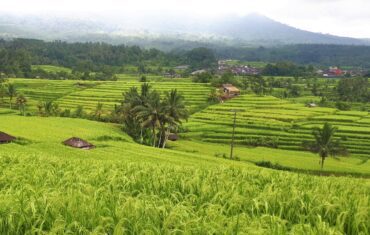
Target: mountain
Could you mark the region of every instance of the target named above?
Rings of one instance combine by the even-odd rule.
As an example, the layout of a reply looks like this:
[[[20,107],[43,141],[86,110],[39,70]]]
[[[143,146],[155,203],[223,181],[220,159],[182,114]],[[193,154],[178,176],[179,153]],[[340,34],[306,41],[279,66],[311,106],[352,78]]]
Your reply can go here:
[[[219,22],[211,28],[211,31],[216,34],[224,36],[233,37],[240,40],[257,43],[280,44],[328,44],[361,45],[369,43],[364,40],[346,37],[342,37],[325,34],[311,32],[295,28],[273,20],[267,17],[257,14],[253,14],[243,17],[237,17],[224,20]]]
[[[181,45],[215,44],[233,46],[268,46],[294,44],[326,44],[349,45],[370,45],[370,40],[358,39],[311,32],[295,28],[258,14],[253,14],[243,17],[229,16],[211,20],[197,19],[176,15],[154,15],[130,19],[126,18],[109,19],[97,16],[71,17],[52,15],[26,15],[18,16],[0,13],[0,38],[12,38],[21,37],[48,40],[83,41],[101,41],[116,44],[122,43],[135,44],[148,47],[160,45],[164,49],[176,49],[176,41],[181,41]]]

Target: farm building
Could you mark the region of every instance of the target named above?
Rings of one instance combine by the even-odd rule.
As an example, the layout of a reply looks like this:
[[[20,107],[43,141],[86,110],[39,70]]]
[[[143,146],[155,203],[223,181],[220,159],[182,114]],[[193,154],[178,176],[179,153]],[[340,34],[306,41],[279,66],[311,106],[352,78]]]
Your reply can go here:
[[[317,104],[315,103],[308,103],[307,106],[308,107],[312,108],[317,107]]]
[[[15,140],[16,140],[16,138],[10,135],[3,132],[0,132],[0,144],[10,143],[11,142]]]
[[[174,133],[170,133],[168,137],[168,140],[172,141],[176,141],[180,138],[179,137],[178,135]]]
[[[206,71],[208,70],[200,69],[202,70],[197,70],[192,72],[191,75],[196,75],[204,73],[208,72]]]
[[[85,149],[87,150],[95,148],[96,147],[92,144],[82,139],[75,137],[73,137],[63,142],[63,144],[68,146],[76,148]]]
[[[230,98],[230,97],[234,97],[240,95],[240,90],[231,84],[224,84],[223,83],[222,88],[224,95]]]

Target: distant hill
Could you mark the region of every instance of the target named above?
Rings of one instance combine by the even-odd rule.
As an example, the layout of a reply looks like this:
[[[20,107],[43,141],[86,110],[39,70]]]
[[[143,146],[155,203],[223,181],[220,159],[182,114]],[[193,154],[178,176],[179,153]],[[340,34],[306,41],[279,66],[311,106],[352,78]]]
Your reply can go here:
[[[153,46],[165,50],[175,49],[179,47],[191,47],[200,43],[205,44],[211,43],[220,45],[245,46],[269,46],[293,44],[326,44],[349,45],[370,45],[370,39],[357,39],[310,32],[295,28],[258,14],[253,14],[243,17],[230,16],[208,21],[196,21],[187,17],[162,16],[148,17],[148,19],[126,20],[122,19],[113,21],[97,17],[72,18],[53,16],[17,16],[1,13],[0,18],[0,38],[12,38],[21,37],[48,40],[83,41],[99,41],[116,44],[126,43],[133,44],[137,43],[142,46],[149,47]]]
[[[273,44],[331,44],[354,45],[359,45],[370,44],[370,41],[368,41],[346,37],[342,37],[325,34],[311,32],[291,27],[261,15],[256,14],[252,14],[245,17],[227,19],[212,26],[211,31],[212,32],[219,35],[231,37],[249,42]]]

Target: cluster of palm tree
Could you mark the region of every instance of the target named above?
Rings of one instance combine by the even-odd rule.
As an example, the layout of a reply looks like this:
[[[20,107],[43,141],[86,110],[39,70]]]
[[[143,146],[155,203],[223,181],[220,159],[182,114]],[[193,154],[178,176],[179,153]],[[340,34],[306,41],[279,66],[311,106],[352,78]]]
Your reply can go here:
[[[147,83],[143,83],[139,92],[137,88],[133,87],[128,91],[123,94],[124,98],[120,106],[116,108],[116,113],[120,115],[121,121],[123,122],[125,131],[139,142],[145,144],[160,148],[165,148],[168,138],[171,133],[176,133],[183,120],[187,120],[189,115],[185,105],[183,96],[175,89],[165,93],[163,98],[161,99],[160,94],[155,90],[151,89],[151,86]]]
[[[25,115],[25,111],[27,102],[27,99],[23,93],[18,93],[15,85],[11,83],[5,83],[2,79],[2,82],[0,82],[0,97],[1,103],[5,103],[4,98],[8,97],[9,108],[12,109],[13,107],[13,99],[16,98],[15,103],[19,109],[21,115]]]

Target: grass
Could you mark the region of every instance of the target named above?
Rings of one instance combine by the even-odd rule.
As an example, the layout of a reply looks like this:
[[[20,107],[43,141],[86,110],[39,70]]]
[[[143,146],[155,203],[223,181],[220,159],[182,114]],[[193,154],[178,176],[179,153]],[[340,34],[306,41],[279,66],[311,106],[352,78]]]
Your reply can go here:
[[[24,145],[14,143],[0,146],[0,233],[5,234],[45,233],[62,234],[66,233],[77,234],[135,234],[139,233],[162,234],[203,234],[207,233],[218,234],[248,233],[263,234],[368,234],[370,226],[369,209],[370,182],[366,179],[320,177],[291,173],[259,168],[244,160],[254,154],[242,155],[237,149],[242,161],[232,161],[212,156],[214,151],[226,151],[226,146],[181,141],[172,143],[172,150],[161,150],[136,144],[115,125],[77,119],[60,118],[23,117],[12,115],[0,115],[0,129],[9,133],[28,140],[28,144]],[[96,149],[88,151],[70,148],[62,145],[61,141],[71,136],[79,136],[97,145]],[[269,149],[260,148],[255,154],[272,153]],[[278,150],[280,159],[289,151]],[[302,156],[298,161],[304,158],[315,159],[311,156]]]

